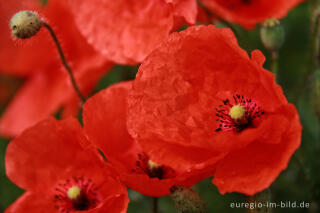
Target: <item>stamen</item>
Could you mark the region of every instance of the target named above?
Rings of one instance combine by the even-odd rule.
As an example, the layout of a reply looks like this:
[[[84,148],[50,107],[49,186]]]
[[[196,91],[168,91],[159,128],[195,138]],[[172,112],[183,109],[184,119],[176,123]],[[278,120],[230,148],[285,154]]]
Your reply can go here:
[[[151,170],[159,168],[160,166],[151,160],[148,160],[148,163],[149,167]]]
[[[72,200],[74,200],[78,197],[80,196],[81,192],[81,188],[78,186],[74,186],[70,188],[69,189],[67,192],[68,197]]]
[[[137,173],[146,174],[151,178],[165,179],[167,178],[174,177],[175,175],[175,171],[171,168],[164,165],[159,165],[151,160],[149,158],[145,153],[140,153],[142,154],[138,154],[138,159],[136,163],[136,168],[132,170],[132,172]]]
[[[245,107],[238,104],[238,105],[233,106],[230,110],[229,115],[230,115],[232,119],[240,119],[245,113]]]
[[[216,113],[218,124],[218,128],[217,126],[216,132],[225,131],[231,131],[240,132],[247,128],[251,128],[257,126],[261,118],[264,113],[260,108],[256,102],[250,98],[246,98],[241,95],[237,94],[233,95],[231,101],[228,98],[222,101],[224,105],[219,105],[216,109]]]
[[[94,185],[91,180],[83,177],[73,177],[72,179],[68,179],[62,182],[57,184],[54,191],[54,197],[53,202],[55,203],[55,207],[59,212],[63,213],[67,213],[75,211],[79,211],[88,210],[94,208],[101,202],[101,198],[97,192],[97,188]]]

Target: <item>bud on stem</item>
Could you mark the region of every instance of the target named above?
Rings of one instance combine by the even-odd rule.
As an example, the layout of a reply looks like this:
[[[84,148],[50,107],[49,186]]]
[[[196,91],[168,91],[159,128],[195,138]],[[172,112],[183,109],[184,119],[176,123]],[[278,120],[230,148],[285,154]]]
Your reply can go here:
[[[70,77],[72,85],[75,91],[83,103],[84,101],[85,103],[85,98],[82,94],[75,80],[72,70],[68,64],[66,60],[62,49],[59,41],[53,30],[49,24],[41,20],[39,16],[36,12],[28,11],[21,11],[17,13],[11,18],[10,25],[10,27],[14,36],[20,39],[26,39],[31,37],[37,34],[37,33],[41,28],[42,26],[46,28],[49,32],[54,41],[57,48],[61,60]]]
[[[279,51],[282,45],[283,45],[285,33],[283,28],[279,20],[271,18],[271,19],[266,20],[262,25],[260,31],[261,40],[265,47],[270,51]]]
[[[272,18],[270,18],[263,23],[260,30],[260,34],[261,40],[265,47],[270,51],[271,55],[272,64],[271,69],[277,79],[278,69],[278,59],[279,51],[284,41],[284,34],[285,36],[284,30],[279,20]]]
[[[174,202],[177,209],[180,213],[207,213],[206,204],[196,192],[189,188],[184,187],[180,186],[174,186],[169,190],[172,192],[170,196]]]

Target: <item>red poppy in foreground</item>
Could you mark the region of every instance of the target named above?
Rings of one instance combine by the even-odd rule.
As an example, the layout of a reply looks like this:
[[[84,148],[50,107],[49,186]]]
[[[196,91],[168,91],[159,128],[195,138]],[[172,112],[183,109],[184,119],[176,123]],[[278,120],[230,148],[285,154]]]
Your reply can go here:
[[[306,0],[227,0],[201,0],[213,13],[221,18],[231,22],[237,23],[246,28],[254,28],[257,23],[261,23],[270,18],[282,18],[287,15],[287,13],[297,5]]]
[[[84,129],[90,141],[93,145],[101,150],[105,155],[108,160],[118,172],[122,181],[131,188],[143,194],[150,196],[164,196],[170,194],[170,188],[175,185],[184,186],[191,186],[210,174],[203,174],[203,171],[195,169],[191,170],[185,169],[180,169],[174,170],[166,165],[156,164],[149,158],[153,156],[146,155],[141,148],[131,137],[128,133],[126,128],[127,110],[127,95],[131,87],[132,82],[123,82],[115,85],[101,91],[89,99],[84,105],[83,109]]]
[[[18,40],[14,41],[10,34],[9,23],[11,17],[20,10],[27,10],[38,11],[41,17],[51,25],[56,33],[61,43],[67,59],[74,72],[76,80],[80,88],[85,95],[89,94],[95,86],[97,82],[110,68],[113,65],[93,49],[81,35],[76,26],[70,11],[66,6],[64,0],[50,0],[46,6],[40,5],[38,0],[32,0],[20,1],[15,0],[7,2],[0,7],[1,14],[0,19],[0,27],[3,32],[0,36],[0,71],[13,75],[29,76],[25,83],[15,96],[2,116],[0,123],[0,131],[2,135],[10,137],[20,134],[24,129],[57,112],[60,108],[67,109],[63,114],[77,114],[80,105],[69,78],[66,71],[61,62],[52,38],[47,30],[41,29],[39,33],[30,39]]]
[[[219,189],[221,193],[231,192],[235,191],[251,195],[268,187],[287,166],[291,156],[300,145],[301,127],[295,106],[287,102],[281,87],[276,84],[273,74],[262,67],[265,59],[261,52],[257,50],[253,51],[250,59],[247,53],[238,46],[235,36],[229,29],[219,29],[214,26],[191,27],[179,33],[174,33],[151,54],[141,65],[128,98],[128,126],[129,132],[142,146],[146,153],[153,157],[155,162],[161,162],[174,168],[190,168],[195,165],[202,166],[208,170],[215,169],[213,182]]]
[[[20,187],[27,191],[11,205],[5,212],[10,213],[35,213],[46,212],[50,213],[59,212],[64,213],[80,211],[94,213],[124,213],[127,211],[128,199],[126,189],[120,182],[118,178],[110,168],[98,158],[95,153],[91,153],[86,147],[88,143],[77,120],[73,119],[69,119],[64,121],[57,121],[52,118],[41,122],[25,131],[11,142],[8,146],[5,159],[7,177]]]
[[[192,0],[138,0],[119,0],[115,1],[111,0],[94,0],[86,1],[68,0],[70,8],[73,12],[79,31],[87,38],[89,43],[97,50],[103,53],[105,57],[117,63],[124,64],[135,64],[141,62],[161,41],[167,37],[174,27],[174,22],[176,17],[183,17],[189,24],[195,24],[197,13],[197,8],[196,1]]]

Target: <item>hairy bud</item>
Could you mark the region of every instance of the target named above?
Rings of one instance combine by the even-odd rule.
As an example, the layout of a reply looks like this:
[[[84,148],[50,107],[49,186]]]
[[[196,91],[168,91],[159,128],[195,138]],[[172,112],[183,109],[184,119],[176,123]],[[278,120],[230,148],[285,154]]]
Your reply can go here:
[[[42,22],[39,16],[36,12],[28,11],[20,11],[14,15],[11,19],[10,23],[10,27],[14,36],[18,38],[23,39],[29,38],[35,35],[40,29],[42,25]]]
[[[171,195],[170,196],[174,202],[178,211],[181,213],[207,213],[206,204],[196,192],[189,188],[184,187],[180,186],[174,186],[169,190],[171,191]]]

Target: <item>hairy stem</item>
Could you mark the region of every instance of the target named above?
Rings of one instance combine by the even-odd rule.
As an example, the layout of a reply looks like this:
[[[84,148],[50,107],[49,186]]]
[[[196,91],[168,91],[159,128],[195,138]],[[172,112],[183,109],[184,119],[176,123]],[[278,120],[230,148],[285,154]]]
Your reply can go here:
[[[271,70],[275,75],[276,76],[276,80],[278,80],[278,68],[279,56],[278,51],[271,51]]]
[[[158,213],[158,198],[157,197],[153,197],[153,213]]]
[[[58,50],[59,55],[63,65],[67,71],[70,77],[72,85],[75,91],[79,97],[82,102],[84,103],[86,99],[85,98],[82,94],[75,80],[75,78],[73,74],[72,70],[68,64],[65,57],[59,41],[51,26],[47,23],[46,22],[42,22],[43,26],[50,32],[50,36],[51,35]]]

